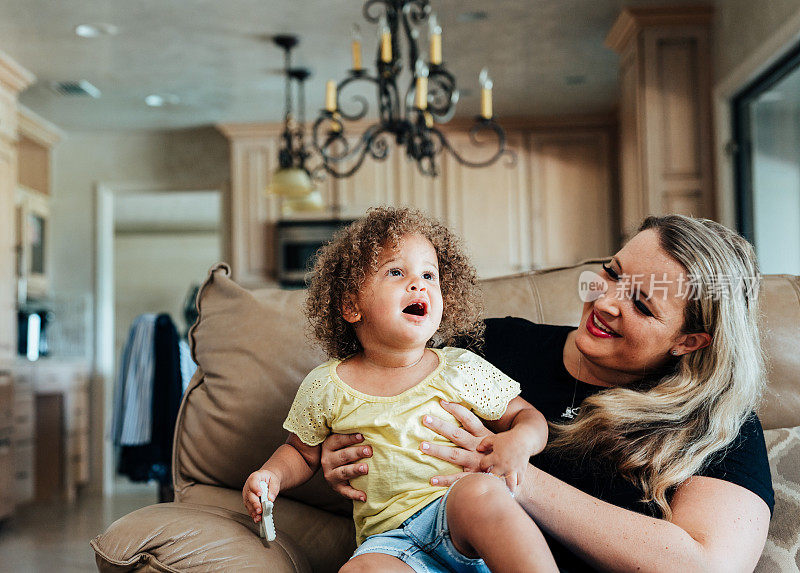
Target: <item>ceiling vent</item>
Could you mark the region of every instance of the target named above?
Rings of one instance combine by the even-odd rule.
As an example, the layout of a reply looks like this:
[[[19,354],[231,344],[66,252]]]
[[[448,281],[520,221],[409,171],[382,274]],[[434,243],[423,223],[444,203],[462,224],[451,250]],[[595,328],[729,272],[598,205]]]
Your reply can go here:
[[[94,98],[99,98],[101,94],[100,90],[86,80],[80,80],[74,81],[55,82],[50,85],[53,91],[62,96],[88,96]]]

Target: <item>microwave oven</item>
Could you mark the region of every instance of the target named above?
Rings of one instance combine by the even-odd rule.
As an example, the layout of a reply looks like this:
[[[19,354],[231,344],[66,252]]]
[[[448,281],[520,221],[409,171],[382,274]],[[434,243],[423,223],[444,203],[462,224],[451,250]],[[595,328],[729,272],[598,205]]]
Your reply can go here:
[[[278,221],[276,227],[276,241],[277,251],[276,255],[278,281],[282,287],[304,287],[309,273],[313,266],[316,254],[321,247],[330,242],[337,231],[353,222],[353,220],[286,220]]]

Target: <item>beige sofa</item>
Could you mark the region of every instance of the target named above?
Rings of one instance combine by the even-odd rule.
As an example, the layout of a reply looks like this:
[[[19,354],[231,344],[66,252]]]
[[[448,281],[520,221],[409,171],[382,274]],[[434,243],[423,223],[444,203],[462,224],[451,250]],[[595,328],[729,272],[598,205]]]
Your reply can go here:
[[[326,357],[308,340],[301,310],[304,292],[269,289],[249,292],[231,281],[228,267],[223,264],[213,267],[197,298],[200,316],[190,335],[192,349],[199,368],[186,393],[179,413],[173,457],[175,502],[146,507],[124,516],[91,541],[100,571],[336,571],[355,548],[349,502],[330,491],[318,473],[311,482],[278,498],[275,509],[277,540],[270,543],[261,540],[243,505],[240,492],[244,479],[286,438],[281,424],[300,381],[308,371]],[[759,571],[795,570],[800,564],[800,341],[800,276],[769,276],[765,278],[763,341],[770,363],[769,390],[759,414],[766,432],[776,494],[776,508]],[[576,286],[579,272],[596,267],[596,261],[581,265],[484,281],[487,316],[513,315],[551,324],[577,324],[581,306]]]

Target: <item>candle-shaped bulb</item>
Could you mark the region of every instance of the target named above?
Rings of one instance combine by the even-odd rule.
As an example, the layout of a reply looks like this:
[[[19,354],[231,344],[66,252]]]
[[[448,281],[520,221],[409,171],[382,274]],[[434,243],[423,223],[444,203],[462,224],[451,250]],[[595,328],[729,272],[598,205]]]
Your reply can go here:
[[[442,30],[438,23],[438,21],[435,13],[431,13],[429,20],[430,54],[430,63],[434,65],[440,65],[442,61],[442,40],[441,38]]]
[[[429,72],[428,68],[421,59],[418,59],[415,66],[416,86],[416,91],[415,106],[419,109],[423,110],[427,108],[427,85]]]
[[[486,119],[492,119],[492,91],[493,83],[488,73],[488,69],[484,68],[480,73],[479,78],[479,82],[481,86],[481,116]]]
[[[326,84],[325,107],[326,111],[333,113],[337,108],[337,91],[336,84],[335,80],[328,80]]]
[[[380,45],[380,53],[381,61],[385,63],[390,63],[392,60],[391,32],[386,19],[385,15],[382,15],[379,21]]]
[[[354,23],[352,31],[352,49],[353,69],[357,71],[362,70],[361,55],[361,50],[362,40],[359,25]]]

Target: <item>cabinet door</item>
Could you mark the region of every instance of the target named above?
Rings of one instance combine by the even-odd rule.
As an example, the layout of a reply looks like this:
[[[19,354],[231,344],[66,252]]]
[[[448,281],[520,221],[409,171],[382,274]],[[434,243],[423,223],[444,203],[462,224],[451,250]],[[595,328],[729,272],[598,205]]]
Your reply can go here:
[[[382,160],[376,160],[369,156],[365,157],[361,166],[351,177],[337,178],[331,175],[327,176],[330,181],[330,197],[326,203],[335,214],[337,206],[339,210],[339,215],[344,218],[357,218],[363,215],[370,207],[396,204],[399,193],[397,176],[400,151],[391,142],[388,156]],[[353,138],[350,144],[355,144],[358,138]]]
[[[537,263],[544,267],[570,265],[585,259],[608,256],[614,252],[614,229],[612,181],[610,165],[609,137],[605,132],[595,133],[533,136],[531,148],[534,179],[535,210],[533,241]]]
[[[13,424],[13,385],[10,376],[4,373],[0,373],[0,518],[7,516],[13,511],[14,503],[14,462],[12,448]]]
[[[488,167],[470,168],[462,165],[445,153],[442,168],[442,177],[445,183],[445,210],[448,222],[464,239],[480,277],[484,278],[518,272],[530,268],[530,197],[528,181],[526,154],[522,135],[515,133],[508,133],[508,147],[517,153],[516,163],[510,166],[505,157]],[[486,150],[473,146],[467,134],[453,134],[448,136],[453,147],[465,158],[475,160],[490,153],[490,146]]]
[[[16,291],[15,234],[15,222],[16,214],[14,196],[15,167],[16,161],[13,149],[0,137],[0,359],[12,357],[16,352],[16,306],[15,295]]]
[[[22,226],[18,244],[21,249],[21,269],[27,283],[27,297],[44,298],[49,294],[49,283],[50,263],[48,258],[49,226],[50,212],[49,197],[39,192],[18,187],[21,211],[18,223]]]
[[[235,279],[244,285],[257,284],[274,271],[275,259],[272,251],[268,223],[277,219],[279,214],[278,198],[274,196],[267,196],[264,191],[268,181],[268,175],[274,170],[276,163],[277,145],[274,139],[234,142],[232,148],[231,194],[230,199],[231,267]]]
[[[640,84],[641,78],[637,57],[635,43],[625,51],[620,59],[619,150],[620,190],[620,236],[625,240],[633,236],[649,208],[642,171],[644,140],[638,114],[637,98],[641,92]]]

